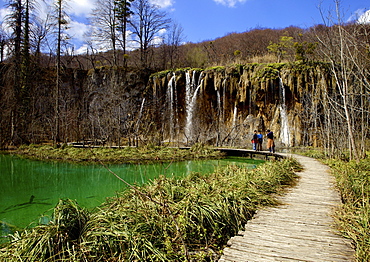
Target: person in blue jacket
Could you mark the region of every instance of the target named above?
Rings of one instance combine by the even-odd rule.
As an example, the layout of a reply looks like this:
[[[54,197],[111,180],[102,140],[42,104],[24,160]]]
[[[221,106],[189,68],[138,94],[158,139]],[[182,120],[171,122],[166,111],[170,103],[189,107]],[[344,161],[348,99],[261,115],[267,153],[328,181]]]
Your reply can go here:
[[[257,135],[258,143],[257,149],[258,151],[262,151],[263,137],[263,135],[260,130]]]

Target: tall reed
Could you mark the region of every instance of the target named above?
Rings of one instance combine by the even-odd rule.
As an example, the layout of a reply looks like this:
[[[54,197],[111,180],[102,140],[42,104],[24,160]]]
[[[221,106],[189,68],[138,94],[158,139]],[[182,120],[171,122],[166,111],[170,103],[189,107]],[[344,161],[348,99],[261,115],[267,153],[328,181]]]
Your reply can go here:
[[[342,232],[343,235],[351,239],[355,246],[357,261],[370,261],[370,188],[370,158],[366,158],[358,162],[354,161],[328,160],[326,161],[332,169],[337,181],[337,184],[341,194],[343,204],[336,214],[336,220],[338,229]]]
[[[253,170],[235,166],[223,167],[210,174],[193,173],[183,179],[167,178],[162,176],[139,188],[131,188],[106,201],[102,206],[89,213],[78,207],[74,201],[63,200],[58,204],[51,224],[46,226],[38,226],[30,230],[19,233],[11,243],[1,249],[0,260],[19,261],[215,261],[219,258],[221,250],[231,236],[235,235],[252,216],[258,207],[277,204],[274,195],[282,192],[285,187],[294,184],[298,167],[297,161],[287,160],[267,162]]]

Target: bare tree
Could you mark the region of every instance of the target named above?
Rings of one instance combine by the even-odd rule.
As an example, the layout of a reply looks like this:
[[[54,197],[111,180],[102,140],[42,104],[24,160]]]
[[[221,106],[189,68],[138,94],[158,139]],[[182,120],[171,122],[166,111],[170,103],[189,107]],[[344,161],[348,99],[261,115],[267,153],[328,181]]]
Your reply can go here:
[[[336,18],[329,17],[326,21],[332,25],[324,33],[320,32],[316,34],[320,47],[320,51],[330,64],[331,72],[335,80],[336,85],[333,89],[326,92],[326,120],[332,127],[330,131],[336,130],[338,131],[331,135],[336,135],[338,139],[333,140],[333,144],[327,146],[342,149],[348,148],[351,158],[359,159],[365,153],[365,139],[368,134],[369,100],[364,98],[368,96],[370,89],[370,84],[368,79],[370,62],[369,57],[362,55],[366,52],[368,43],[370,39],[368,31],[369,27],[365,25],[352,24],[344,24],[340,11],[340,1],[335,1],[336,5]],[[346,142],[342,141],[341,138],[346,138]],[[342,127],[346,127],[341,134]]]
[[[176,61],[178,61],[179,57],[179,48],[183,41],[184,41],[184,37],[183,30],[182,26],[177,23],[171,23],[169,29],[166,34],[164,39],[163,40],[162,48],[163,50],[163,68],[172,68],[176,67]],[[167,63],[167,57],[169,61]]]
[[[115,0],[98,0],[96,3],[96,8],[92,11],[90,19],[93,29],[91,32],[91,37],[93,42],[97,43],[98,48],[108,49],[112,50],[113,54],[113,63],[116,67],[117,63],[117,41],[118,37],[117,30],[116,7]]]
[[[133,14],[130,24],[134,37],[133,41],[139,46],[140,54],[141,66],[146,69],[149,65],[149,52],[151,47],[155,46],[160,43],[160,33],[167,29],[170,22],[165,12],[161,11],[159,7],[151,4],[149,0],[137,0],[133,2],[132,8]]]
[[[42,16],[36,16],[33,22],[33,24],[31,29],[31,33],[32,37],[31,39],[33,48],[35,53],[36,59],[39,59],[41,55],[42,50],[47,44],[48,37],[51,33],[52,32],[52,28],[51,15],[48,13],[45,18],[42,18]]]

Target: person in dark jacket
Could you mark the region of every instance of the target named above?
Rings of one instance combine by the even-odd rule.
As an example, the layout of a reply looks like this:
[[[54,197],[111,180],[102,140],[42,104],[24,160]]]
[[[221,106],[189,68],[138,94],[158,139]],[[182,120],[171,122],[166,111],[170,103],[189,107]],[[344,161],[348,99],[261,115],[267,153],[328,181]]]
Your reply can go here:
[[[257,151],[258,138],[257,134],[257,130],[254,130],[254,133],[251,141],[253,146],[253,150]]]
[[[274,138],[273,132],[269,130],[267,130],[267,147],[270,153],[275,153],[275,149]]]

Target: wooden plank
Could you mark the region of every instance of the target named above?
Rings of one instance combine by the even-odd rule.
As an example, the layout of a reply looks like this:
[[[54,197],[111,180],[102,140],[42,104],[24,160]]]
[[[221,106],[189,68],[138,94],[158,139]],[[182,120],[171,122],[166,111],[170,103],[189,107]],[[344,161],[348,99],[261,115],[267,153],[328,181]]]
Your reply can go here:
[[[295,156],[305,168],[300,174],[299,184],[279,199],[283,204],[276,207],[259,210],[251,221],[246,224],[245,231],[238,232],[238,236],[231,238],[228,243],[229,247],[226,247],[220,261],[354,261],[354,251],[350,245],[350,241],[336,234],[332,228],[333,220],[331,213],[340,203],[340,198],[332,183],[333,181],[328,172],[328,168],[314,159],[300,156]]]
[[[263,234],[281,236],[286,236],[294,239],[297,238],[304,238],[307,240],[327,239],[325,240],[329,242],[331,241],[334,242],[339,239],[341,243],[346,242],[342,237],[334,234],[326,228],[312,227],[307,227],[306,225],[302,225],[290,226],[289,231],[285,225],[271,225],[269,228],[265,227],[248,227],[243,236],[246,237],[250,237],[255,234]]]
[[[292,247],[307,250],[307,247],[315,248],[315,250],[325,250],[329,249],[334,252],[338,254],[346,251],[342,249],[344,241],[341,242],[339,239],[334,240],[330,238],[326,238],[326,241],[323,241],[324,238],[317,238],[306,236],[295,236],[293,237],[289,235],[269,235],[260,233],[258,234],[254,234],[249,237],[234,237],[229,240],[228,244],[233,245],[245,245],[256,246],[263,247],[261,246],[271,247],[275,247],[281,249],[287,248],[287,251],[290,252]]]
[[[231,253],[234,253],[237,249],[240,257],[254,257],[257,255],[261,255],[269,257],[273,257],[279,261],[283,259],[289,259],[297,261],[350,261],[347,254],[337,253],[341,251],[336,250],[334,251],[330,250],[328,251],[324,249],[322,250],[314,250],[300,247],[296,245],[286,246],[279,246],[275,245],[265,246],[256,244],[252,245],[241,242],[233,244]],[[250,250],[249,252],[245,252],[246,250]]]

